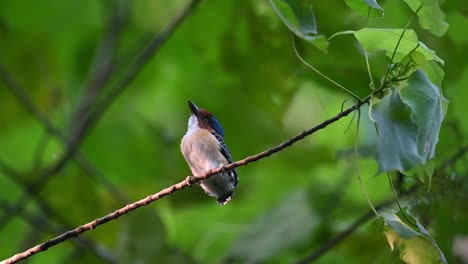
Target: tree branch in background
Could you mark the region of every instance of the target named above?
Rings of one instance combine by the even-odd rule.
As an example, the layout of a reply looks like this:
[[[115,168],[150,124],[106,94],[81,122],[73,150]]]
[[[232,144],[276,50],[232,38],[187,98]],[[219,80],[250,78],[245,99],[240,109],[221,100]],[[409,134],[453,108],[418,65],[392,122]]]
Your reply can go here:
[[[112,13],[107,26],[107,31],[100,45],[99,46],[87,78],[88,82],[87,89],[84,89],[83,93],[76,107],[75,111],[72,115],[70,124],[77,124],[79,120],[88,115],[99,94],[104,88],[106,83],[111,79],[114,69],[113,65],[115,58],[118,41],[126,20],[128,19],[128,12],[129,8],[126,6],[121,7],[122,1],[115,1],[112,9]]]
[[[0,64],[0,77],[5,82],[6,86],[10,90],[23,106],[44,128],[48,134],[56,137],[62,141],[66,146],[68,141],[64,134],[57,128],[53,124],[39,109],[27,93],[25,89],[18,84],[7,70]],[[125,204],[128,200],[120,190],[94,167],[91,163],[81,152],[77,151],[74,158],[80,167],[90,176],[109,190],[112,194],[120,203]],[[0,219],[0,228],[4,227],[15,213],[22,211],[27,201],[27,195],[32,195],[30,196],[36,198],[40,197],[36,193],[37,188],[30,187],[27,182],[19,182],[20,185],[24,186],[25,193],[13,204],[7,207],[5,212],[9,212]],[[44,204],[40,200],[38,204]],[[15,177],[18,181],[21,178]],[[4,170],[8,166],[3,166]]]
[[[177,16],[167,25],[165,29],[155,36],[148,46],[141,54],[137,56],[134,62],[121,81],[116,83],[110,90],[109,94],[102,99],[91,114],[82,118],[83,119],[77,121],[76,129],[73,136],[71,138],[67,151],[63,157],[65,158],[73,153],[79,144],[92,127],[99,119],[113,102],[128,86],[135,78],[138,74],[149,61],[174,32],[181,23],[193,10],[200,1],[201,0],[192,0],[184,9],[181,13]]]
[[[16,215],[25,220],[32,226],[33,226],[39,231],[43,231],[45,230],[51,233],[55,234],[64,230],[69,229],[69,225],[65,225],[59,229],[60,228],[53,228],[47,221],[46,217],[38,216],[34,216],[26,212],[22,211],[17,213]],[[112,256],[107,250],[96,245],[91,241],[87,240],[83,238],[81,238],[75,242],[83,247],[88,249],[97,256],[101,258],[109,263],[116,263]],[[25,186],[26,184],[16,172],[11,168],[1,161],[0,162],[0,170],[13,181],[22,186]],[[30,195],[36,199],[44,212],[47,214],[50,214],[51,209],[43,199],[36,193],[30,193]],[[10,208],[6,201],[0,200],[0,207],[3,211],[8,212]]]
[[[464,145],[466,146],[461,147],[457,153],[450,158],[444,161],[440,166],[438,170],[442,172],[444,171],[450,166],[454,164],[460,159],[462,158],[467,154],[468,150],[468,145]]]
[[[40,175],[38,180],[28,186],[27,190],[31,189],[36,190],[41,188],[48,182],[49,178],[61,171],[69,160],[73,157],[80,143],[90,128],[98,121],[100,117],[107,109],[110,105],[124,90],[134,79],[146,64],[169,38],[178,26],[191,12],[199,2],[199,0],[192,0],[184,9],[184,10],[169,23],[163,31],[156,35],[147,48],[137,57],[124,78],[113,87],[110,92],[95,109],[90,115],[84,116],[84,119],[77,121],[78,123],[72,137],[66,140],[67,146],[64,154],[59,158],[57,162],[48,168]],[[27,194],[23,194],[11,207],[18,211],[22,211],[27,200]],[[8,73],[0,64],[0,74],[6,82],[8,86],[15,85],[14,81]],[[8,220],[4,218],[0,220],[0,227]],[[48,128],[54,127],[49,123]]]

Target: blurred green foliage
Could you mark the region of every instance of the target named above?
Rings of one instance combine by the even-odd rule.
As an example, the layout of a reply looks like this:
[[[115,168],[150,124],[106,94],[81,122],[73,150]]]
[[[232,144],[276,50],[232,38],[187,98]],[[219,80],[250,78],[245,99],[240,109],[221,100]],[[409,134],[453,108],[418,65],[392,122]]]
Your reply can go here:
[[[23,214],[2,210],[0,216],[13,215],[6,225],[0,227],[0,259],[8,257],[71,228],[105,215],[128,202],[142,198],[185,178],[190,172],[179,150],[180,140],[185,133],[189,112],[186,102],[188,98],[215,114],[225,129],[225,140],[236,160],[266,150],[338,113],[347,95],[305,67],[294,55],[288,30],[267,1],[206,0],[197,6],[103,116],[80,146],[80,151],[97,171],[124,196],[119,198],[102,179],[97,179],[72,160],[38,192],[38,197],[29,199]],[[87,233],[83,238],[103,248],[119,263],[218,263],[223,261],[285,263],[298,261],[340,232],[369,209],[355,176],[353,151],[355,123],[348,117],[271,157],[238,169],[240,184],[232,201],[222,208],[198,187],[181,191]],[[121,79],[133,59],[149,42],[188,2],[151,0],[113,1],[1,0],[0,5],[0,61],[44,114],[67,135],[71,133],[73,114],[91,81],[112,16],[119,16],[123,25],[118,35],[111,77],[98,98],[109,92],[110,85]],[[47,166],[55,163],[66,149],[60,140],[50,135],[16,98],[4,82],[0,82],[0,160],[19,173],[12,176],[0,169],[0,204],[4,210],[24,193],[25,185],[20,182],[33,182]],[[434,163],[436,168],[467,144],[468,124],[466,117],[468,93],[468,69],[465,57],[468,43],[465,32],[468,10],[464,0],[445,1],[442,7],[449,24],[447,33],[439,38],[422,29],[416,22],[411,24],[419,39],[445,61],[442,88],[451,104],[441,128]],[[468,233],[467,192],[468,185],[466,156],[448,168],[441,177],[434,179],[430,190],[414,194],[413,213],[428,230],[450,263],[462,262],[452,251],[455,237],[466,237]],[[362,97],[371,92],[363,52],[351,34],[330,39],[327,54],[307,42],[296,40],[299,51],[309,62],[336,81]],[[383,18],[369,21],[350,9],[344,1],[313,1],[318,34],[328,37],[339,31],[358,30],[364,27],[403,28],[413,13],[403,1],[378,1],[385,14]],[[391,251],[383,233],[376,234],[361,228],[319,259],[318,263],[401,263],[398,252]],[[359,164],[364,183],[374,205],[393,198],[386,175],[376,175],[378,167],[375,157],[376,136],[374,126],[367,118],[364,111],[359,133]],[[92,250],[67,241],[31,258],[30,263],[105,263]],[[379,83],[389,59],[382,53],[372,53],[369,58],[375,82]],[[403,178],[402,189],[414,183],[414,178]],[[37,216],[56,229],[49,232]],[[41,200],[51,208],[46,212]],[[34,216],[31,222],[25,214]]]

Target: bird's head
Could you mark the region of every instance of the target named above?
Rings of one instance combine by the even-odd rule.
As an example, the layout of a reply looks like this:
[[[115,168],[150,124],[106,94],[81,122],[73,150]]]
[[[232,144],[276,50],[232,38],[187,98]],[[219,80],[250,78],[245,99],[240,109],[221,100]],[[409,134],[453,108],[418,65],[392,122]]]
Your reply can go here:
[[[189,130],[196,128],[206,129],[211,132],[215,132],[224,138],[224,132],[222,127],[214,115],[207,111],[208,110],[198,108],[192,100],[188,100],[188,104],[192,114],[189,120]]]

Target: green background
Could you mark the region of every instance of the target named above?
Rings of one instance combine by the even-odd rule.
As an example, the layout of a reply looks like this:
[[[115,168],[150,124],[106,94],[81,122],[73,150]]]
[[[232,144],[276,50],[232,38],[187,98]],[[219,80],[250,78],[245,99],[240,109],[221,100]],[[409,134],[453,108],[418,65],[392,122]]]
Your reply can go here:
[[[57,161],[66,150],[60,140],[50,135],[16,98],[4,82],[0,82],[0,161],[13,169],[15,174],[0,169],[0,216],[10,215],[10,221],[0,227],[0,260],[57,235],[64,231],[103,216],[129,202],[143,198],[185,178],[190,172],[179,150],[180,140],[185,133],[189,115],[188,98],[216,115],[225,129],[225,139],[235,161],[266,150],[338,113],[347,95],[304,66],[294,55],[288,31],[267,1],[206,0],[198,5],[113,103],[78,148],[95,171],[91,176],[73,159],[31,198],[24,202],[25,210],[20,213],[6,209],[26,191],[25,182],[34,182],[46,168]],[[206,263],[257,261],[271,263],[289,263],[299,261],[342,230],[370,209],[355,176],[353,151],[355,123],[348,117],[307,138],[290,148],[270,157],[237,169],[241,180],[232,201],[223,207],[197,187],[183,190],[104,225],[81,236],[95,249],[78,246],[75,238],[30,258],[30,263]],[[0,5],[0,61],[44,115],[68,136],[75,128],[74,113],[96,70],[96,61],[108,48],[99,49],[105,38],[113,14],[120,17],[122,25],[117,38],[112,41],[116,48],[111,77],[97,98],[102,98],[127,72],[133,60],[159,31],[184,8],[188,1],[113,1],[1,0]],[[464,0],[445,2],[442,7],[450,27],[442,38],[431,35],[413,23],[420,39],[445,61],[442,89],[450,104],[441,132],[434,162],[436,168],[467,143],[468,122],[466,118],[468,91],[468,68],[466,63],[468,10]],[[468,237],[467,158],[461,158],[441,177],[434,180],[430,190],[412,195],[418,202],[412,210],[434,238],[450,263],[461,262],[452,254],[455,238]],[[332,38],[327,55],[306,42],[297,40],[298,49],[310,63],[335,80],[362,97],[370,93],[365,61],[361,50],[351,35]],[[349,237],[319,259],[319,263],[401,263],[398,252],[391,251],[384,235],[370,231],[368,222]],[[375,158],[376,137],[373,124],[368,120],[367,109],[363,109],[359,137],[361,174],[373,204],[393,198],[387,176],[376,175],[378,168]],[[313,1],[318,32],[328,37],[338,31],[360,29],[366,25],[366,20],[347,7],[344,1]],[[381,1],[386,17],[370,21],[368,27],[403,28],[413,13],[403,1]],[[370,56],[375,81],[379,79],[388,60],[380,52]],[[96,247],[108,258],[95,256]],[[404,185],[410,185],[414,180],[405,178]]]

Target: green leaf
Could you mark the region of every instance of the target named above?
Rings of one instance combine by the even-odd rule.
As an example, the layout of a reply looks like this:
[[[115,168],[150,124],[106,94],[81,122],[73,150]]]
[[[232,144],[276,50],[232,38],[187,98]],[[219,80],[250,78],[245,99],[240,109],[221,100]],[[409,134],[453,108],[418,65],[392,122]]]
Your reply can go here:
[[[437,62],[433,60],[428,61],[419,53],[412,53],[411,58],[414,63],[416,67],[424,71],[431,82],[440,87],[441,87],[443,78],[444,78],[444,72]]]
[[[429,191],[430,188],[432,183],[432,177],[435,169],[433,161],[427,161],[426,164],[420,164],[411,170],[407,172],[404,172],[405,175],[419,179],[421,182],[427,185]]]
[[[328,48],[328,41],[323,35],[317,35],[317,30],[315,18],[313,11],[312,5],[310,1],[290,0],[270,0],[270,3],[277,14],[288,28],[297,36],[311,43],[323,51],[326,52]]]
[[[384,51],[387,57],[391,58],[399,40],[404,30],[402,29],[365,28],[358,31],[346,31],[335,33],[331,38],[336,37],[334,36],[345,34],[354,34],[354,35],[362,46],[367,52]],[[398,63],[406,56],[412,52],[421,54],[426,61],[434,60],[442,64],[445,62],[436,55],[434,51],[430,49],[423,43],[419,41],[415,30],[407,29],[402,37],[394,58],[393,63]]]
[[[393,90],[380,101],[374,100],[372,102],[371,119],[378,124],[379,132],[379,140],[377,146],[377,158],[380,171],[388,171],[397,170],[402,172],[411,170],[421,164],[425,164],[434,157],[436,145],[438,141],[440,128],[446,112],[448,102],[441,93],[439,88],[430,82],[423,70],[416,70],[398,90]]]
[[[256,219],[243,234],[242,233],[234,244],[230,255],[236,258],[241,258],[247,263],[253,263],[262,262],[288,248],[298,244],[308,239],[317,221],[309,206],[308,197],[306,191],[300,190],[285,198],[277,207]]]
[[[379,137],[377,145],[377,159],[379,166],[379,171],[393,171],[391,170],[407,171],[424,161],[418,152],[418,148],[417,127],[411,119],[411,110],[408,106],[404,104],[397,91],[391,91],[388,95],[373,105],[371,111],[371,119],[377,123],[379,131]]]
[[[447,262],[443,253],[439,248],[436,243],[422,225],[413,217],[408,212],[404,215],[412,221],[416,223],[417,229],[415,230],[402,221],[398,215],[387,213],[382,213],[382,217],[385,222],[384,232],[391,249],[393,252],[395,245],[399,248],[400,254],[400,258],[405,262],[411,264],[438,263],[447,263]]]
[[[440,88],[436,86],[430,81],[422,70],[418,70],[413,73],[403,85],[400,91],[402,101],[411,108],[411,118],[418,128],[418,152],[425,161],[433,158],[435,153],[435,148],[438,141],[441,124],[444,118],[448,102],[441,93]]]
[[[377,2],[376,0],[345,0],[345,2],[350,8],[354,10],[362,16],[366,18],[372,19],[374,18],[383,17],[384,13],[384,11]]]
[[[427,30],[435,35],[440,37],[446,33],[448,28],[448,24],[445,20],[445,15],[440,8],[440,0],[404,0],[415,13],[419,9],[418,14],[417,12],[419,23],[421,27]]]

